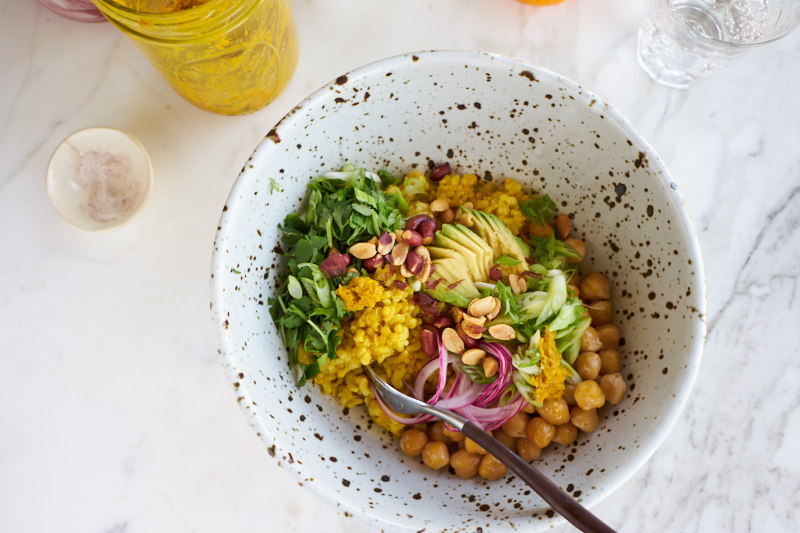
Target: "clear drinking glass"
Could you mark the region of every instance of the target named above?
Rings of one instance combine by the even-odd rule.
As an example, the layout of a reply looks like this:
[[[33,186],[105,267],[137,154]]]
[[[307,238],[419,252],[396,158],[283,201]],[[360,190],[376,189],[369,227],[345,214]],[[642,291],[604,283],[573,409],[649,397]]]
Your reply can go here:
[[[667,86],[683,89],[693,82],[714,73],[727,64],[764,45],[784,37],[800,23],[800,0],[647,0],[647,20],[638,33],[637,54],[639,64],[654,81]]]

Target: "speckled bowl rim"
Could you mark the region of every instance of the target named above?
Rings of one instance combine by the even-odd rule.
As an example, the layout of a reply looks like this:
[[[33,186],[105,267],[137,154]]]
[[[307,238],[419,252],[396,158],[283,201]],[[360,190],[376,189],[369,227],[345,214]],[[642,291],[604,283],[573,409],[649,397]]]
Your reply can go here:
[[[387,69],[392,70],[407,67],[409,57],[456,61],[460,63],[473,61],[477,58],[492,59],[551,77],[573,95],[581,95],[580,101],[593,100],[604,108],[604,114],[623,132],[639,143],[653,168],[653,179],[661,179],[677,203],[681,224],[689,238],[685,244],[698,273],[697,279],[702,297],[698,299],[698,309],[702,322],[699,335],[695,335],[687,348],[689,353],[685,371],[668,412],[656,431],[648,436],[630,462],[624,465],[624,471],[607,485],[605,490],[583,503],[588,509],[599,503],[625,483],[648,461],[670,433],[688,400],[698,374],[707,327],[706,316],[706,302],[707,298],[704,269],[698,237],[685,202],[676,184],[656,151],[630,121],[600,97],[571,80],[543,67],[510,56],[476,51],[452,50],[432,50],[401,54],[377,61],[344,74],[352,81]],[[220,358],[231,387],[242,401],[238,402],[243,413],[264,447],[280,446],[280,441],[254,410],[246,407],[253,401],[246,388],[235,388],[240,371],[231,355],[232,351],[227,330],[224,326],[226,319],[225,297],[223,290],[225,263],[225,251],[217,249],[212,255],[211,308],[216,327]],[[277,149],[273,139],[282,137],[280,132],[290,130],[303,115],[302,111],[314,108],[317,102],[328,96],[336,81],[332,80],[309,96],[283,117],[259,144],[253,153],[268,152]],[[318,484],[311,484],[310,488],[317,495],[341,511],[352,510],[351,515],[364,523],[377,527],[408,531],[410,525],[367,513]],[[243,169],[235,181],[221,216],[215,242],[224,242],[230,226],[227,222],[235,216],[242,190],[250,183],[242,177]],[[547,529],[565,521],[559,515],[539,523],[530,531]],[[314,476],[304,465],[289,470],[301,485],[304,478]]]

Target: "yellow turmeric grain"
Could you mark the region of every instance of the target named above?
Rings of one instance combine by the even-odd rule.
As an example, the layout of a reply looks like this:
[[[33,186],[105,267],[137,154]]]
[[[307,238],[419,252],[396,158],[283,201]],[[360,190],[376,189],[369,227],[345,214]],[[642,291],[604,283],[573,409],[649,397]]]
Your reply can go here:
[[[535,398],[537,402],[542,402],[547,399],[557,400],[561,397],[565,389],[564,380],[570,376],[570,372],[561,362],[562,358],[556,347],[555,338],[555,334],[546,327],[542,335],[538,345],[541,357],[540,366],[541,370],[538,375],[532,377],[531,382],[535,389]]]
[[[339,287],[335,292],[343,302],[346,310],[352,312],[374,307],[381,299],[384,290],[380,283],[368,277],[356,277],[348,285]]]

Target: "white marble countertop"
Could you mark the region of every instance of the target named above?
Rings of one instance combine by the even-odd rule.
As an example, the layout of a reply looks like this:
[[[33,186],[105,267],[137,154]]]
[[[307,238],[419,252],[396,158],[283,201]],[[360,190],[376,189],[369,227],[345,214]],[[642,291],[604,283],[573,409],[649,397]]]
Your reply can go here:
[[[594,90],[623,112],[657,148],[683,192],[700,235],[708,281],[709,331],[701,372],[689,405],[664,445],[630,482],[595,508],[597,514],[621,532],[664,531],[702,532],[797,531],[800,523],[800,364],[795,352],[800,344],[800,123],[800,31],[683,92],[654,85],[635,63],[635,36],[645,10],[637,0],[570,0],[556,7],[532,9],[511,0],[410,0],[392,3],[363,0],[294,0],[302,47],[299,68],[285,93],[264,110],[244,117],[220,117],[192,107],[171,90],[128,39],[109,24],[81,24],[62,19],[31,0],[0,0],[0,329],[3,333],[0,378],[0,532],[96,533],[266,531],[368,532],[373,530],[338,514],[277,467],[251,433],[220,370],[208,306],[209,263],[218,217],[233,180],[256,144],[278,119],[313,90],[346,71],[387,56],[422,49],[476,49],[515,56],[548,67]],[[43,182],[51,151],[72,131],[95,125],[116,127],[135,134],[149,150],[155,171],[154,193],[141,216],[123,230],[102,234],[85,234],[65,224],[50,206]]]

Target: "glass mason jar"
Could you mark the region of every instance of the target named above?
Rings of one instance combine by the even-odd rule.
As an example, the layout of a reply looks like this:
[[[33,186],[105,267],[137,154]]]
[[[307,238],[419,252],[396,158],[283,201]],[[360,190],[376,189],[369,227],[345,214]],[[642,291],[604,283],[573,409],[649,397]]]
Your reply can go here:
[[[284,89],[293,75],[298,59],[298,36],[289,0],[170,0],[92,0],[107,19],[126,34],[177,92],[192,104],[209,111],[229,115],[250,113],[267,105]],[[148,11],[148,5],[170,5],[157,13]],[[180,9],[180,5],[196,7]]]

